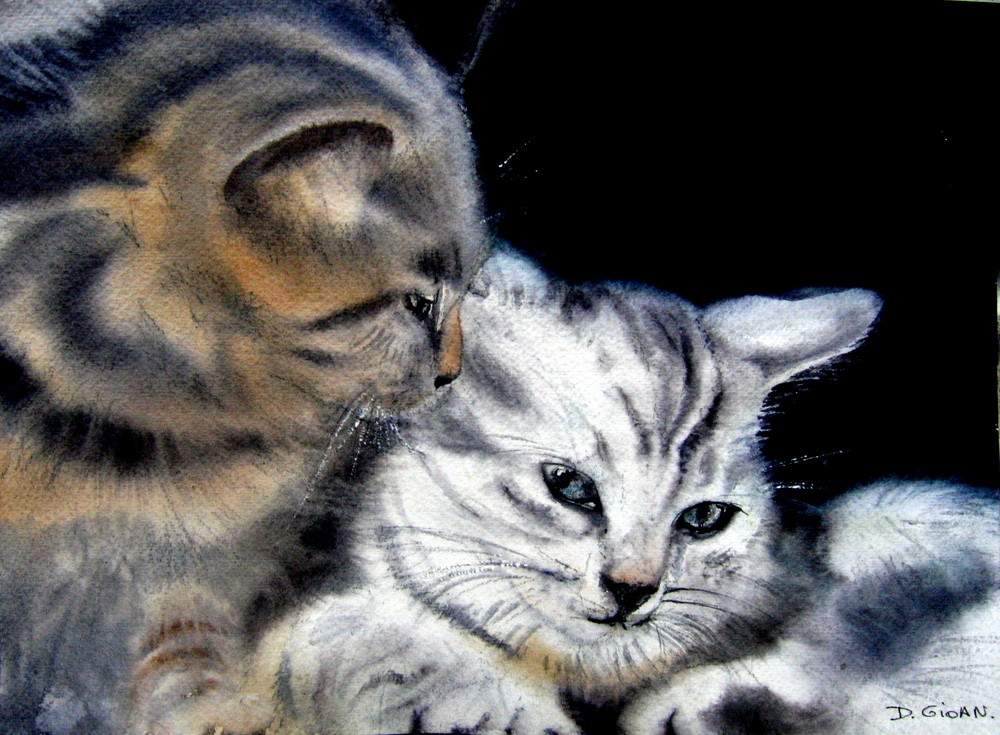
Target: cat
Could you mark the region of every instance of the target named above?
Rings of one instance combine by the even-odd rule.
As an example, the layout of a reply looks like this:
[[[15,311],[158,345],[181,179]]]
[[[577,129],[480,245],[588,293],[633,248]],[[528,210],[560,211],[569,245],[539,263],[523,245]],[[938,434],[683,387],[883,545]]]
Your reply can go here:
[[[1000,507],[995,493],[939,481],[886,480],[861,487],[833,501],[825,511],[824,571],[831,576],[825,585],[815,585],[809,607],[789,621],[769,650],[731,662],[693,668],[636,696],[625,716],[624,732],[634,735],[674,732],[680,735],[751,735],[762,732],[876,735],[900,726],[925,735],[960,732],[994,733],[1000,705],[996,702],[1000,672]]]
[[[214,710],[233,687],[255,611],[290,603],[285,559],[297,555],[295,519],[309,514],[340,467],[354,462],[370,418],[416,404],[455,378],[461,367],[460,302],[487,249],[472,147],[463,112],[448,80],[378,3],[361,0],[45,0],[7,3],[0,12],[0,475],[0,726],[6,733],[196,732],[256,726],[216,722]],[[233,717],[251,721],[252,703],[243,703]]]
[[[265,639],[258,658],[258,681],[272,682],[284,733],[462,732],[579,734],[581,704],[622,711],[619,725],[625,733],[882,733],[890,706],[914,701],[912,695],[952,697],[962,692],[978,705],[998,682],[999,646],[981,633],[998,617],[997,497],[943,484],[889,481],[847,493],[814,518],[776,501],[758,445],[762,411],[770,389],[849,352],[866,336],[881,306],[877,295],[857,288],[791,300],[752,296],[696,308],[678,298],[633,286],[561,286],[518,255],[500,253],[487,264],[463,309],[468,338],[464,378],[398,422],[398,444],[378,461],[358,524],[356,552],[367,575],[351,590],[325,595],[287,616]]]

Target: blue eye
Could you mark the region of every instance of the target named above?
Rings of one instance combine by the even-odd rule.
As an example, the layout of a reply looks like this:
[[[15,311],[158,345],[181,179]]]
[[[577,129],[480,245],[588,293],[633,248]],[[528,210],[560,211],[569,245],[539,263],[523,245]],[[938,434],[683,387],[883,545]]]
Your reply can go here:
[[[741,510],[737,505],[712,501],[705,501],[690,507],[681,512],[675,523],[676,527],[698,538],[704,538],[719,532],[726,528],[737,511]]]
[[[567,465],[552,463],[541,463],[541,469],[543,478],[550,492],[556,499],[594,513],[602,513],[602,507],[596,485],[593,480],[584,474]]]

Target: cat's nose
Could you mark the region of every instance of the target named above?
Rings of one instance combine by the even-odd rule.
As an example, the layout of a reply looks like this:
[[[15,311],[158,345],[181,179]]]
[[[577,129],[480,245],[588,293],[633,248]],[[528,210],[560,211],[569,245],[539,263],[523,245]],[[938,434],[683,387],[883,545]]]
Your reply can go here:
[[[450,383],[457,378],[461,370],[462,356],[462,332],[458,306],[455,306],[445,319],[441,331],[440,354],[438,366],[438,374],[434,382],[435,388],[439,388]]]
[[[434,388],[440,388],[449,384],[454,381],[458,374],[454,373],[455,374],[441,374],[436,377],[434,381]]]
[[[602,574],[600,580],[601,585],[611,594],[618,606],[618,612],[615,618],[622,620],[640,607],[654,595],[658,589],[657,585],[646,584],[623,581],[619,581],[606,574]]]

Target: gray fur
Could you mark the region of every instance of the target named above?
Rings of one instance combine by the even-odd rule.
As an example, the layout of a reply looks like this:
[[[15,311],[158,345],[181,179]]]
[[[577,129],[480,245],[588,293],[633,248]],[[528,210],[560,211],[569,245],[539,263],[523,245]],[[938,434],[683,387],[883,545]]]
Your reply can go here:
[[[517,256],[506,254],[488,263],[466,305],[469,345],[465,376],[439,400],[400,423],[400,445],[381,461],[371,486],[373,505],[358,518],[359,560],[367,581],[295,612],[264,641],[260,667],[281,672],[281,699],[287,721],[309,733],[403,732],[415,721],[425,730],[494,733],[581,732],[564,705],[567,699],[623,709],[621,727],[629,734],[758,732],[803,733],[880,732],[875,692],[900,686],[921,671],[945,690],[975,694],[977,684],[997,681],[997,648],[979,643],[976,614],[997,615],[997,499],[946,484],[888,483],[860,489],[825,509],[820,537],[782,528],[756,440],[763,403],[773,386],[848,352],[864,337],[878,312],[878,297],[858,289],[793,300],[746,297],[699,310],[674,297],[614,284],[571,292]],[[597,511],[568,502],[546,489],[540,467],[553,462],[574,467],[591,478],[601,497]],[[682,531],[682,518],[704,501],[731,502],[740,508],[720,530],[701,537]],[[978,646],[986,658],[981,672],[954,674],[932,663],[937,655],[959,656]]]
[[[130,735],[256,731],[271,714],[267,703],[221,704],[242,680],[245,656],[260,628],[314,584],[320,565],[351,579],[347,522],[359,509],[350,483],[383,443],[372,439],[382,416],[425,399],[458,371],[458,304],[482,259],[485,239],[470,136],[451,82],[397,25],[381,0],[5,0],[0,7],[0,487],[0,729],[6,735]]]

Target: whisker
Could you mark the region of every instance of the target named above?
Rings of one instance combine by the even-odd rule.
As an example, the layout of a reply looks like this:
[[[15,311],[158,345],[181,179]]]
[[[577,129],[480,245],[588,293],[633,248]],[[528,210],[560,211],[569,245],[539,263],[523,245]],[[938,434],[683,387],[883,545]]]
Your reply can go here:
[[[467,592],[492,583],[502,583],[512,579],[514,577],[483,573],[471,574],[465,575],[458,575],[447,580],[441,580],[427,584],[430,599],[436,602],[460,585],[466,585],[476,582],[480,583],[466,590]]]
[[[731,623],[738,623],[749,631],[756,630],[760,627],[759,624],[736,611],[718,605],[714,605],[696,600],[687,600],[665,599],[662,601],[672,603],[676,605],[691,605],[695,607],[701,607],[720,612],[727,616],[724,622]],[[715,636],[715,633],[706,628],[705,633]]]
[[[653,618],[647,625],[652,627],[661,643],[664,637],[671,641],[680,652],[686,651],[700,643],[701,641],[690,635],[684,635],[690,631],[682,627],[676,626],[676,621],[672,621],[671,627],[667,627],[661,619]],[[691,622],[693,621],[687,620],[684,622]]]
[[[737,571],[733,570],[729,573],[736,578],[748,582],[759,589],[762,589],[774,598],[780,598],[788,591],[787,586],[783,586],[778,582],[772,582],[756,578]]]
[[[663,641],[665,637],[676,647],[683,650],[683,644],[672,631],[665,629],[654,620],[652,630],[656,635],[658,642],[660,653],[666,653],[667,648]]]
[[[743,606],[762,613],[767,617],[774,617],[775,613],[768,607],[737,596],[702,588],[670,588],[663,593],[662,601],[670,601],[669,595],[676,592],[693,592],[706,594],[733,601]],[[758,582],[761,587],[764,587],[765,583],[745,577],[751,581]]]
[[[473,546],[483,546],[490,547],[504,551],[526,559],[531,559],[528,555],[499,543],[483,539],[473,535],[455,532],[450,532],[439,529],[413,526],[398,526],[384,525],[379,528],[380,541],[392,541],[396,540],[383,538],[393,533],[414,533],[438,538],[446,541],[463,542],[472,542]]]
[[[713,609],[728,615],[734,614],[734,612],[723,607],[702,602],[690,600],[682,600],[670,598],[664,598],[663,602],[678,604],[693,605]]]
[[[352,416],[357,416],[357,409],[365,400],[374,401],[369,390],[365,389],[361,391],[345,406],[337,423],[330,435],[329,440],[313,475],[288,523],[289,525],[297,519],[305,505],[327,473],[333,459],[343,447],[343,443],[337,445],[337,440]],[[353,430],[360,424],[360,419],[355,419]]]
[[[772,466],[780,468],[825,459],[831,457],[839,456],[849,454],[848,450],[837,450],[809,455],[804,455],[784,460],[771,462]]]
[[[437,567],[433,569],[409,575],[411,577],[427,577],[433,575],[443,575],[442,578],[466,574],[470,574],[480,571],[492,570],[497,568],[520,569],[536,572],[540,574],[548,574],[547,570],[520,563],[499,561],[485,562],[454,564],[443,567]]]
[[[683,613],[679,613],[671,616],[673,625],[677,633],[688,633],[679,643],[682,652],[696,651],[703,646],[707,651],[722,652],[725,658],[744,653],[741,649],[743,642],[739,640],[720,639],[720,632],[712,629],[699,620]],[[655,621],[661,624],[663,621]]]

